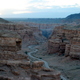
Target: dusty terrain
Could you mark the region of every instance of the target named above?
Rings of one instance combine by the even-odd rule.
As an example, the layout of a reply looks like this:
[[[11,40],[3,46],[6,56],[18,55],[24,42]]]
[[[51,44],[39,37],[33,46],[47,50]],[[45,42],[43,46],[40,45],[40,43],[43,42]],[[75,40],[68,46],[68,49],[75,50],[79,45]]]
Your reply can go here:
[[[47,43],[43,44],[39,46],[35,47],[40,50],[37,51],[39,52],[32,55],[38,58],[42,59],[48,62],[49,66],[54,69],[57,70],[61,71],[61,72],[64,76],[65,77],[70,80],[80,80],[80,60],[74,59],[69,58],[71,57],[66,57],[62,55],[58,56],[58,53],[54,54],[48,54],[47,51]]]

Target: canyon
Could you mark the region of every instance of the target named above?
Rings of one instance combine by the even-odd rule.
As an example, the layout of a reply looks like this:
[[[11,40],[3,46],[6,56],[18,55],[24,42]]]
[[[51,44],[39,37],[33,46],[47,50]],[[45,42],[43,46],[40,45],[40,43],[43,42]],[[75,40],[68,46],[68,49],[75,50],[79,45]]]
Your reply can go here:
[[[80,25],[76,23],[69,23],[65,24],[59,23],[60,24],[55,23],[51,24],[30,23],[26,22],[10,22],[8,23],[0,23],[0,80],[38,80],[79,80],[80,78],[80,43],[79,36],[80,38]]]
[[[58,55],[64,54],[66,56],[70,56],[72,58],[80,59],[80,55],[79,51],[80,53],[79,49],[80,45],[79,46],[80,42],[79,44],[80,39],[79,41],[80,33],[80,25],[76,26],[74,26],[70,27],[72,26],[66,27],[68,26],[63,26],[55,27],[55,28],[52,35],[51,40],[50,38],[48,43],[50,43],[48,45],[49,53],[58,53]]]
[[[0,24],[0,31],[1,29],[0,34],[0,80],[15,80],[13,79],[18,80],[43,80],[47,79],[60,80],[60,74],[62,74],[58,71],[51,69],[49,69],[45,67],[43,67],[44,63],[43,61],[39,61],[31,60],[26,54],[31,52],[32,51],[26,52],[28,46],[31,45],[38,45],[44,42],[45,40],[46,42],[46,38],[42,36],[41,32],[38,28],[34,27],[24,26],[24,24],[15,24],[7,23],[3,24],[4,23]],[[33,54],[33,51],[32,52]]]

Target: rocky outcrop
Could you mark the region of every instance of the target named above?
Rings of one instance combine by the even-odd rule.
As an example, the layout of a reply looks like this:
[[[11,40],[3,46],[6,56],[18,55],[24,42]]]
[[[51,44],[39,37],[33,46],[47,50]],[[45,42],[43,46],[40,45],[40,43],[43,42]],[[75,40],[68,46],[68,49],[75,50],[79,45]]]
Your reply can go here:
[[[21,41],[22,43],[20,36],[15,32],[7,30],[1,30],[0,33],[0,50],[3,51],[13,51],[13,52],[17,51],[21,49]]]
[[[37,80],[35,79],[40,80],[60,80],[60,73],[56,71],[57,72],[53,71],[47,71],[49,72],[43,71],[33,71],[34,74],[31,75],[31,80]]]
[[[23,24],[11,23],[0,23],[0,30],[23,30],[24,29]]]
[[[64,56],[69,56],[73,58],[77,58],[80,59],[80,49],[79,51],[80,47],[80,44],[79,46],[80,42],[80,38],[79,40],[80,37],[79,32],[80,34],[80,30],[79,26],[78,29],[75,25],[75,27],[59,26],[61,27],[55,27],[55,28],[53,32],[52,37],[49,39],[48,44],[48,49],[49,53],[59,53],[59,55],[62,54],[66,55]]]
[[[7,23],[3,24],[5,23],[0,23],[0,30],[6,30],[13,31],[19,34],[22,40],[22,44],[26,46],[33,44],[38,44],[43,42],[47,39],[44,37],[43,38],[41,31],[36,27],[31,27],[26,24],[25,26],[25,23]],[[29,43],[26,43],[27,42]],[[23,47],[23,46],[22,45],[22,47]]]
[[[12,80],[16,79],[14,80],[18,80],[20,75],[21,76],[24,78],[25,78],[24,80],[27,78],[31,78],[28,80],[46,80],[44,79],[48,80],[46,79],[53,80],[60,80],[60,74],[62,74],[58,71],[44,68],[43,66],[43,62],[39,61],[35,61],[31,63],[29,62],[31,61],[27,61],[15,60],[0,60],[0,71],[5,72],[7,72],[4,74],[11,80]],[[9,74],[13,74],[9,78],[9,77],[8,73]],[[27,76],[23,75],[25,76],[23,77],[22,73],[23,72],[23,74],[27,74],[25,75]],[[0,76],[5,76],[3,75],[1,75],[0,73]],[[6,69],[4,68],[2,67],[6,67]],[[23,70],[25,71],[24,73]],[[6,77],[4,77],[2,77],[4,78]],[[7,79],[3,79],[5,80]],[[24,79],[20,79],[22,80]],[[6,70],[7,69],[9,70]],[[11,79],[10,78],[11,78],[13,78]]]
[[[72,43],[70,49],[70,54],[69,54],[72,58],[76,58],[80,59],[80,39],[79,35],[76,39],[75,36],[72,41]]]
[[[29,60],[28,56],[27,56],[23,54],[19,54],[15,52],[7,51],[2,52],[4,51],[0,52],[0,59],[3,60]]]
[[[40,61],[36,61],[32,63],[32,68],[35,69],[42,69],[42,67],[44,63],[45,62]]]
[[[46,69],[43,66],[44,62],[40,61],[31,61],[26,54],[25,55],[23,51],[22,51],[23,53],[20,53],[22,41],[23,38],[24,43],[28,37],[30,42],[33,41],[30,39],[36,40],[37,36],[36,38],[37,30],[34,34],[34,31],[38,29],[34,28],[31,28],[27,27],[27,30],[23,30],[26,29],[26,28],[20,26],[19,28],[18,26],[18,29],[13,26],[12,27],[14,28],[10,28],[10,24],[8,29],[7,26],[3,26],[3,28],[0,32],[0,79],[3,80],[48,80],[46,79],[53,80],[51,79],[56,80],[60,80],[60,73],[59,71]],[[22,31],[24,31],[23,33],[19,33]],[[42,35],[38,32],[38,33],[40,36]],[[9,29],[11,30],[8,30]],[[27,34],[24,34],[25,33]]]

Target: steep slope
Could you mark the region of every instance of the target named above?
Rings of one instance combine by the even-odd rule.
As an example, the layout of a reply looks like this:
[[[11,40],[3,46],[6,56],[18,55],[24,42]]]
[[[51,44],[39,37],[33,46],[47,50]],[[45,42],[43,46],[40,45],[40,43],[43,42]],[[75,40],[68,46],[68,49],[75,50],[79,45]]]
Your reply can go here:
[[[64,54],[66,56],[70,56],[71,58],[75,58],[80,59],[80,49],[79,51],[80,47],[80,25],[76,26],[68,26],[70,27],[66,26],[60,26],[55,28],[52,36],[51,39],[49,39],[48,47],[49,51],[48,49],[49,53],[59,53],[59,55]]]
[[[67,17],[63,19],[63,22],[71,23],[74,22],[79,24],[80,20],[80,13],[75,13],[77,14],[72,14],[67,16]]]
[[[4,19],[0,18],[0,23],[8,23],[10,22]]]
[[[41,31],[36,27],[31,27],[27,25],[20,23],[14,24],[16,23],[4,23],[6,24],[2,23],[0,25],[0,30],[8,30],[16,32],[21,36],[23,45],[27,46],[33,44],[38,44],[43,42],[47,39],[44,37],[43,38]]]
[[[49,24],[57,23],[57,24],[61,23],[65,23],[68,22],[66,23],[78,22],[79,24],[80,20],[80,13],[74,13],[76,14],[71,14],[64,18],[4,18],[7,20],[13,22],[25,22],[30,23],[28,24],[32,26],[36,26],[39,27],[37,26],[41,26],[41,23],[43,27],[43,24],[46,24],[50,26],[52,26]],[[36,23],[36,24],[35,25],[35,23]],[[38,25],[38,24],[39,24],[40,25]]]
[[[66,17],[66,19],[80,19],[80,13],[76,13],[78,14],[72,14]]]

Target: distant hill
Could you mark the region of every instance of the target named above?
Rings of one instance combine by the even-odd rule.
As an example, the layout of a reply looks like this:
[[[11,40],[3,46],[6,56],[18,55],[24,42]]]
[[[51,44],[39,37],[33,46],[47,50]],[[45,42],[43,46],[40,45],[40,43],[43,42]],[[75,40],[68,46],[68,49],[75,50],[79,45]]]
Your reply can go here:
[[[10,22],[4,19],[0,18],[0,23],[8,23]]]
[[[47,24],[58,23],[62,23],[63,18],[4,18],[7,20],[13,22],[22,22],[20,21],[25,22],[29,22],[36,23]]]
[[[72,14],[66,17],[66,19],[80,19],[80,13],[76,13],[78,14]]]
[[[67,22],[68,23],[77,22],[75,23],[80,23],[80,13],[75,13],[77,14],[72,14],[67,16],[67,17],[63,19],[63,22],[66,23]]]
[[[12,22],[22,22],[20,21],[24,22],[28,22],[37,23],[45,24],[43,23],[47,24],[58,23],[70,23],[75,22],[80,23],[80,13],[76,13],[78,14],[73,14],[66,16],[68,17],[62,18],[6,18],[4,19]]]

